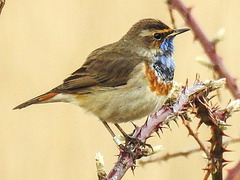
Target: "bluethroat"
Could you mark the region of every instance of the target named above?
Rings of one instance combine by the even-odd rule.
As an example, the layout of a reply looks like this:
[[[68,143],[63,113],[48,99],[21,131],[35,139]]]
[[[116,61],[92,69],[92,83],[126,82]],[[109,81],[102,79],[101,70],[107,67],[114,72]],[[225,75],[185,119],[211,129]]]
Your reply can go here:
[[[186,28],[174,30],[170,28],[159,20],[151,19],[143,19],[133,25],[129,31],[117,42],[104,46],[93,51],[87,58],[84,64],[77,70],[64,80],[62,84],[43,94],[21,104],[13,109],[21,109],[33,104],[37,104],[55,102],[65,102],[74,104],[83,108],[97,116],[109,130],[108,122],[112,122],[119,128],[118,123],[132,121],[146,116],[158,110],[165,102],[168,98],[172,88],[172,81],[174,76],[175,66],[175,62],[172,56],[174,51],[173,39],[177,35],[190,30]],[[113,134],[110,129],[110,133]]]

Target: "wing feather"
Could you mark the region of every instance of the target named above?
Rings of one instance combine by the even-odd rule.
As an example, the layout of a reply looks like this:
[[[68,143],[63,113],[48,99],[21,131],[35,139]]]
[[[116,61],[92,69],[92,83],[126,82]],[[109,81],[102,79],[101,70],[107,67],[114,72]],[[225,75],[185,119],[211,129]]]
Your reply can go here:
[[[54,91],[62,92],[75,93],[81,93],[81,91],[85,91],[90,88],[94,86],[105,87],[115,87],[125,85],[130,77],[133,70],[136,65],[146,60],[145,58],[137,56],[139,55],[129,53],[129,55],[126,55],[126,52],[123,53],[111,51],[110,55],[107,50],[106,52],[102,54],[97,56],[93,54],[89,56],[87,60],[82,67],[77,70],[69,77],[64,80],[63,84],[54,89]]]

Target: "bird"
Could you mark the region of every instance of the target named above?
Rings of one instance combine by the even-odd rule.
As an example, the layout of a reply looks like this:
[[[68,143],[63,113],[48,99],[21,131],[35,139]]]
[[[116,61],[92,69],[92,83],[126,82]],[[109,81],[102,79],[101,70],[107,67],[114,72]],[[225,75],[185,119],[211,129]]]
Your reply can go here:
[[[130,29],[119,41],[106,45],[95,50],[88,56],[82,66],[65,79],[62,84],[43,94],[27,101],[15,107],[14,109],[21,109],[34,104],[39,104],[57,102],[64,102],[74,104],[97,116],[107,128],[114,137],[114,134],[109,127],[108,123],[113,123],[120,129],[119,123],[130,122],[147,116],[161,108],[169,97],[173,88],[173,82],[175,67],[175,61],[173,58],[174,48],[173,39],[178,35],[190,30],[189,28],[177,29],[172,29],[161,21],[157,19],[147,18],[139,21],[133,25]]]

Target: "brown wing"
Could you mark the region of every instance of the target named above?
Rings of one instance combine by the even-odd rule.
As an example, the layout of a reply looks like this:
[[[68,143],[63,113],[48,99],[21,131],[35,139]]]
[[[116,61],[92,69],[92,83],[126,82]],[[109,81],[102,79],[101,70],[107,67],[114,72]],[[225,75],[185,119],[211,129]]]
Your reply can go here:
[[[136,55],[131,55],[122,54],[118,52],[111,51],[110,53],[105,53],[101,55],[95,56],[90,56],[80,69],[74,72],[71,76],[64,80],[63,84],[59,86],[55,89],[53,91],[73,93],[80,93],[94,86],[111,87],[115,87],[120,86],[126,84],[134,67],[141,62],[142,62],[146,59],[141,58]]]
[[[115,47],[110,45],[108,45],[97,50],[93,51],[81,68],[74,72],[71,76],[64,80],[63,84],[42,95],[41,95],[21,104],[13,109],[20,109],[35,103],[42,103],[51,98],[62,92],[71,93],[77,93],[79,94],[92,92],[92,87],[98,86],[99,87],[115,87],[125,85],[130,77],[131,73],[136,65],[147,60],[142,57],[140,57],[137,55],[130,52],[132,51],[125,51],[125,48],[121,49]]]

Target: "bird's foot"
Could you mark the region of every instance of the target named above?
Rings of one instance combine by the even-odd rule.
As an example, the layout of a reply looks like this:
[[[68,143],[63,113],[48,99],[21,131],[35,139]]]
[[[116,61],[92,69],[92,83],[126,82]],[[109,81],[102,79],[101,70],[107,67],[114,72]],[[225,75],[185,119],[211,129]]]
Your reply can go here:
[[[130,136],[132,135],[128,135],[126,136],[125,137],[125,144],[123,144],[119,145],[120,150],[124,152],[129,154],[133,159],[135,161],[137,159],[141,158],[143,156],[147,156],[146,149],[151,149],[153,152],[153,149],[151,145],[141,141],[140,139]]]

